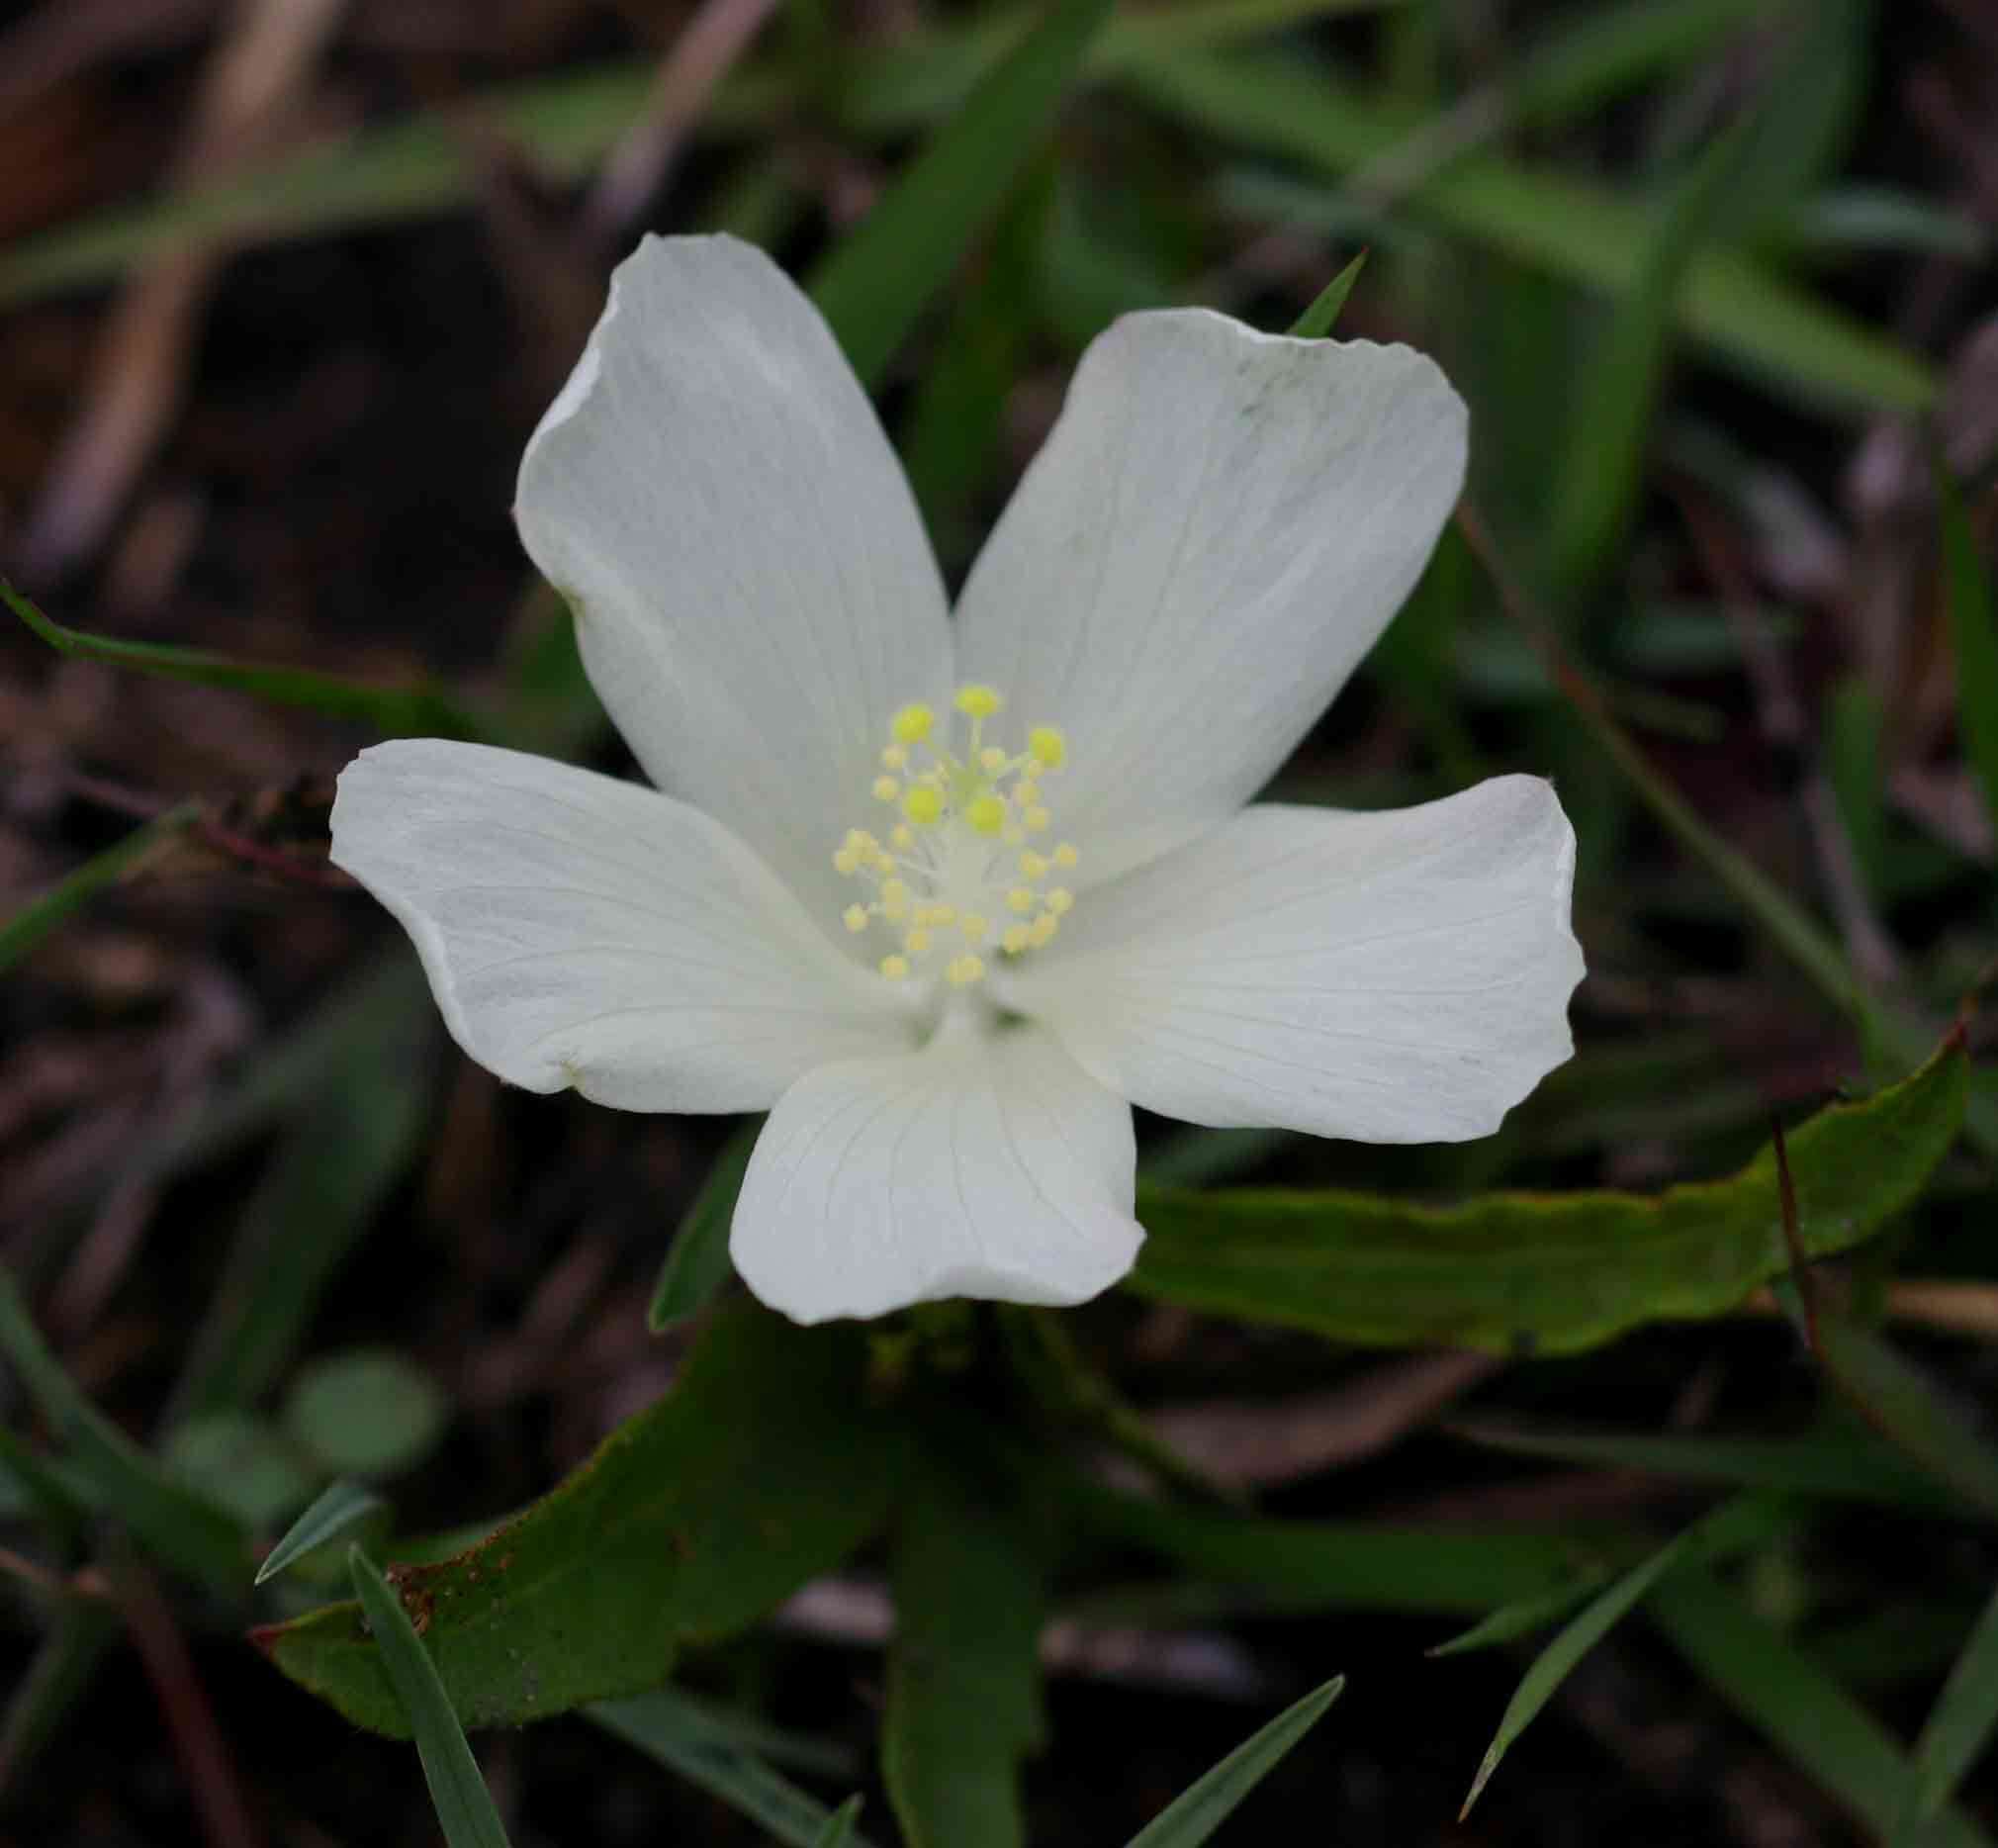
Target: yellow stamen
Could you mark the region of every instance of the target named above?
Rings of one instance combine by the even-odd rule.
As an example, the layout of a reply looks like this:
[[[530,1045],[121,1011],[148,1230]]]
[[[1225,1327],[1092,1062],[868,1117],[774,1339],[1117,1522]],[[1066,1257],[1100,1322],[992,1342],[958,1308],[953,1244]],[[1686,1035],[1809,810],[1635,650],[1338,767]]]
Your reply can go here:
[[[868,910],[863,905],[857,903],[847,907],[843,914],[843,920],[847,929],[853,933],[859,933],[866,929],[869,919]]]
[[[877,801],[892,802],[900,792],[901,785],[895,777],[885,774],[875,779],[871,786],[872,795]]]
[[[984,962],[975,955],[965,954],[954,959],[947,966],[947,979],[954,986],[968,986],[982,979],[986,971]]]
[[[1058,769],[1064,764],[1066,755],[1065,737],[1059,729],[1048,726],[1033,728],[1029,737],[1029,749],[1036,762],[1046,769]]]
[[[902,707],[894,716],[891,725],[892,736],[898,742],[905,745],[919,742],[928,736],[934,726],[935,714],[932,708],[923,703],[912,703]]]
[[[974,718],[983,718],[991,716],[1000,710],[1003,703],[1001,695],[992,687],[976,684],[969,684],[960,688],[955,694],[954,703],[958,711]]]
[[[982,835],[995,836],[1001,832],[1007,819],[1007,808],[1004,800],[995,794],[988,793],[976,797],[967,804],[963,812],[965,820],[974,831]]]
[[[903,798],[902,808],[909,821],[921,826],[934,825],[943,813],[943,797],[935,787],[925,785],[911,788]]]
[[[911,967],[906,957],[896,954],[890,954],[882,958],[878,966],[880,974],[892,980],[904,979],[909,975]]]

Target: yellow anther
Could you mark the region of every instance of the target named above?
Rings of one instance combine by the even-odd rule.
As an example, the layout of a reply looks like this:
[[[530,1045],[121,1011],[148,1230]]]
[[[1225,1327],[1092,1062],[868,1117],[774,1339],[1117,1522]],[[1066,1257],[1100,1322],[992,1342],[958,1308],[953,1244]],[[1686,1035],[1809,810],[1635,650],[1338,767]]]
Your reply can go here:
[[[891,878],[884,880],[880,888],[880,898],[885,911],[892,917],[900,910],[906,910],[910,894],[906,882],[898,878]]]
[[[967,941],[974,944],[982,941],[989,934],[990,927],[989,920],[979,914],[967,913],[960,918],[958,927]]]
[[[926,738],[932,729],[935,721],[935,714],[932,708],[919,702],[906,705],[896,712],[891,723],[891,734],[900,745],[912,744]]]
[[[1007,819],[1007,807],[1005,801],[996,794],[986,793],[971,800],[963,810],[965,819],[974,832],[989,836],[997,836],[1004,827]]]
[[[957,914],[955,907],[948,903],[940,903],[930,908],[929,918],[932,923],[938,925],[950,925],[955,921]]]
[[[1072,907],[1074,901],[1072,892],[1065,888],[1058,887],[1049,890],[1046,895],[1045,902],[1047,910],[1057,917],[1065,915]]]
[[[902,800],[903,812],[911,822],[925,826],[935,824],[943,812],[943,797],[937,789],[926,785],[910,788]]]
[[[891,954],[882,958],[878,966],[880,973],[891,980],[902,980],[910,974],[910,964],[906,958],[897,954]]]
[[[1050,913],[1044,912],[1030,928],[1030,944],[1034,947],[1042,947],[1053,938],[1058,928],[1058,918]]]
[[[890,744],[882,749],[879,755],[879,760],[884,770],[898,772],[906,769],[909,759],[908,749],[900,744]]]
[[[987,746],[978,753],[978,760],[982,769],[989,774],[995,776],[1007,769],[1008,761],[1006,752],[1001,748],[994,746]]]
[[[833,863],[837,871],[842,875],[851,876],[858,872],[861,863],[858,851],[851,847],[842,847],[833,855]]]
[[[900,792],[901,785],[895,777],[884,774],[874,780],[870,790],[877,801],[892,802]]]
[[[1046,769],[1055,769],[1064,765],[1066,753],[1065,737],[1056,727],[1041,726],[1031,730],[1029,740],[1029,750],[1036,762]]]
[[[1042,796],[1038,784],[1030,778],[1022,781],[1017,786],[1014,792],[1014,799],[1022,809],[1041,804]]]
[[[1002,949],[1016,956],[1022,954],[1031,946],[1032,934],[1030,926],[1024,923],[1016,923],[1007,927],[1001,938]]]
[[[889,840],[896,849],[906,850],[914,846],[915,838],[912,831],[906,824],[897,824],[891,832]]]
[[[891,872],[895,864],[893,856],[876,845],[870,849],[870,858],[869,863],[876,872],[884,874]]]
[[[959,688],[954,696],[954,703],[958,711],[975,718],[989,717],[1001,708],[1003,701],[997,691],[986,685],[969,684]]]
[[[965,954],[954,959],[948,965],[946,972],[948,980],[954,986],[968,986],[982,979],[986,971],[984,962],[975,955]]]
[[[1045,876],[1049,868],[1049,861],[1040,853],[1029,850],[1019,856],[1019,866],[1022,873],[1030,879],[1038,879]]]
[[[928,929],[914,928],[905,933],[904,947],[910,954],[919,956],[927,952],[932,945]]]
[[[1043,832],[1050,825],[1051,817],[1048,809],[1044,806],[1028,807],[1023,817],[1024,824],[1029,832]]]
[[[843,914],[843,920],[849,932],[860,933],[867,927],[869,916],[867,909],[863,905],[857,903],[847,907]]]
[[[1052,858],[1054,866],[1064,869],[1071,869],[1078,863],[1079,857],[1078,851],[1072,843],[1062,842],[1055,848]]]
[[[1007,892],[1007,904],[1009,909],[1018,914],[1027,914],[1035,908],[1036,894],[1029,886],[1017,886]]]

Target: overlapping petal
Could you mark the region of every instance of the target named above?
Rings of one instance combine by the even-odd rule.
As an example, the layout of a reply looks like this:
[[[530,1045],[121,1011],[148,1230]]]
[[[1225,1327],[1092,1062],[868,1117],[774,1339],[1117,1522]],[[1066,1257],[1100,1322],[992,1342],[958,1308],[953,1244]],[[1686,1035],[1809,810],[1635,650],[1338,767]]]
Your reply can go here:
[[[1081,1302],[1127,1272],[1143,1236],[1133,1217],[1135,1148],[1130,1108],[1078,1067],[1046,1031],[1027,1026],[992,1036],[967,1026],[945,1031],[917,1055],[844,1062],[812,1072],[785,1094],[761,1133],[737,1206],[730,1248],[738,1271],[764,1301],[802,1322],[876,1315],[917,1302],[963,1295],[1051,1305]]]
[[[1493,1132],[1510,1106],[1573,1051],[1565,1011],[1584,965],[1570,926],[1574,836],[1549,784],[1511,775],[1415,809],[1374,814],[1260,805],[1199,841],[1086,895],[1059,940],[1009,976],[1005,998],[1051,1025],[1085,1069],[1135,1104],[1213,1127],[1264,1125],[1383,1143],[1464,1140]]]
[[[575,372],[529,442],[520,470],[515,517],[529,554],[576,609],[581,652],[595,689],[651,779],[724,822],[796,888],[829,930],[845,900],[827,859],[864,802],[887,716],[906,700],[937,697],[950,682],[950,634],[942,584],[908,487],[871,407],[815,309],[763,251],[728,237],[648,238],[614,273],[609,302]]]
[[[404,740],[371,747],[342,773],[332,816],[333,857],[392,911],[413,939],[448,1026],[468,1055],[512,1083],[545,1093],[572,1086],[596,1101],[633,1110],[714,1112],[768,1108],[800,1074],[828,1062],[910,1047],[915,1031],[885,985],[841,956],[766,867],[718,822],[652,789],[516,752],[432,740]]]
[[[1466,451],[1465,408],[1432,362],[1408,348],[1265,336],[1218,314],[1195,310],[1128,315],[1092,344],[1073,379],[1064,412],[976,563],[958,606],[959,671],[1003,690],[1022,718],[1067,729],[1071,764],[1058,796],[1062,831],[1089,844],[1083,878],[1107,878],[1227,817],[1259,789],[1334,695],[1413,586],[1461,487]]]

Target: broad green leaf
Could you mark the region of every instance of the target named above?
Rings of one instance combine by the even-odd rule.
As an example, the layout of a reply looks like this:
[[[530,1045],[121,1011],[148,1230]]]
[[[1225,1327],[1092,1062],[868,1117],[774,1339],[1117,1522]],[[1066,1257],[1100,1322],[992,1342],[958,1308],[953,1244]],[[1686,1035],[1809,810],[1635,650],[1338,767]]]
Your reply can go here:
[[[1755,1616],[1706,1570],[1688,1565],[1655,1590],[1646,1607],[1648,1616],[1677,1648],[1751,1724],[1876,1833],[1886,1834],[1902,1819],[1915,1792],[1915,1771],[1894,1737],[1788,1637]],[[1898,1839],[1895,1848],[1993,1848],[1993,1838],[1958,1810],[1945,1810],[1914,1836]]]
[[[415,1743],[432,1802],[448,1848],[507,1848],[505,1833],[437,1669],[395,1591],[356,1544],[348,1549],[349,1568],[360,1607],[378,1645],[379,1655]]]
[[[670,1770],[736,1808],[776,1839],[798,1848],[814,1848],[835,1819],[833,1812],[739,1744],[724,1735],[674,1690],[664,1690],[627,1700],[594,1704],[586,1709],[589,1718]],[[869,1848],[863,1837],[852,1836],[854,1848]]]
[[[941,1456],[928,1461],[901,1509],[891,1564],[897,1626],[889,1656],[881,1747],[883,1776],[907,1848],[1023,1848],[1025,1833],[1018,1782],[1021,1762],[1043,1739],[1038,1646],[1045,1608],[1040,1540],[999,1473],[960,1469]]]
[[[1343,1677],[1327,1682],[1274,1718],[1184,1792],[1127,1844],[1129,1848],[1199,1848],[1272,1768],[1309,1732],[1343,1691]]]
[[[902,1465],[898,1427],[866,1406],[863,1342],[852,1327],[802,1331],[747,1304],[716,1317],[666,1398],[617,1429],[584,1467],[499,1529],[441,1564],[393,1569],[404,1604],[416,1616],[461,1718],[469,1726],[511,1724],[658,1686],[683,1640],[716,1638],[743,1629],[810,1577],[837,1564],[882,1523]],[[255,1639],[287,1675],[367,1728],[402,1736],[407,1729],[374,1646],[349,1604],[256,1632]]]
[[[1787,1438],[1657,1435],[1522,1426],[1490,1420],[1457,1420],[1449,1429],[1475,1442],[1505,1452],[1609,1468],[1640,1471],[1829,1500],[1851,1501],[1943,1514],[1962,1514],[1965,1502],[1943,1489],[1930,1472],[1909,1466],[1893,1449],[1859,1432],[1831,1431]]]
[[[1956,671],[1957,717],[1963,757],[1982,788],[1987,812],[1998,822],[1998,598],[1960,491],[1940,464],[1935,471],[1939,495],[1946,599]]]
[[[303,1559],[359,1529],[385,1522],[390,1505],[379,1495],[360,1484],[341,1479],[325,1487],[270,1550],[258,1568],[253,1582],[258,1586],[268,1582]]]
[[[239,1586],[248,1558],[246,1531],[233,1515],[189,1487],[142,1450],[87,1401],[44,1343],[8,1270],[0,1266],[0,1350],[56,1438],[68,1447],[82,1477],[90,1483],[105,1511],[123,1523],[150,1554],[196,1579],[225,1590]]]
[[[427,1454],[441,1434],[450,1412],[439,1387],[408,1358],[391,1349],[366,1349],[325,1356],[303,1368],[287,1396],[283,1417],[294,1441],[331,1473],[386,1477],[408,1468]]]
[[[1936,398],[1936,379],[1921,360],[1736,252],[1709,249],[1690,264],[1679,312],[1686,330],[1720,357],[1774,386],[1853,413],[1923,410]],[[1317,73],[1255,53],[1186,52],[1132,61],[1118,80],[1143,99],[1208,134],[1343,178],[1385,155],[1401,138],[1399,125]],[[1437,227],[1597,293],[1619,296],[1635,286],[1644,262],[1645,219],[1631,204],[1594,183],[1480,154],[1451,163],[1422,181],[1407,202],[1407,210]]]
[[[1766,1148],[1744,1170],[1724,1180],[1675,1186],[1656,1196],[1608,1192],[1482,1195],[1456,1207],[1426,1207],[1396,1198],[1279,1188],[1192,1193],[1154,1188],[1141,1195],[1139,1217],[1149,1233],[1129,1285],[1143,1295],[1225,1315],[1306,1329],[1342,1340],[1395,1345],[1436,1343],[1502,1351],[1567,1352],[1590,1346],[1647,1321],[1718,1316],[1787,1268],[1772,1151]],[[1787,1138],[1805,1250],[1820,1257],[1860,1245],[1914,1200],[1953,1142],[1963,1114],[1966,1060],[1952,1042],[1909,1078],[1862,1102],[1829,1106]]]
[[[1960,1781],[1998,1732],[1998,1593],[1994,1595],[1981,1614],[1924,1724],[1914,1751],[1915,1786],[1911,1816],[1904,1817],[1895,1839],[1911,1838],[1949,1802]]]
[[[997,210],[1078,73],[1082,56],[1110,12],[1110,0],[1060,0],[986,79],[815,272],[808,288],[863,384],[876,385],[919,317]]]
[[[41,895],[27,902],[0,926],[0,973],[18,963],[49,932],[81,908],[94,895],[127,877],[167,842],[190,828],[202,817],[200,804],[187,800],[163,812],[111,847],[99,853]]]
[[[673,1237],[648,1311],[648,1326],[656,1334],[705,1308],[715,1299],[729,1276],[729,1238],[735,1206],[763,1122],[760,1116],[746,1121],[729,1136]]]
[[[1345,265],[1314,300],[1288,330],[1289,336],[1301,338],[1321,338],[1331,335],[1343,308],[1367,261],[1367,252],[1363,249]]]
[[[1722,1506],[1600,1593],[1553,1638],[1532,1663],[1507,1707],[1493,1741],[1477,1771],[1458,1820],[1467,1815],[1505,1754],[1578,1664],[1627,1613],[1673,1571],[1685,1564],[1722,1557],[1759,1543],[1777,1530],[1785,1516],[1780,1504],[1757,1496],[1743,1496]]]
[[[88,634],[56,623],[4,579],[0,579],[0,598],[38,637],[64,655],[126,668],[147,675],[237,692],[272,702],[301,706],[332,718],[365,723],[386,736],[437,736],[465,739],[492,739],[495,727],[434,688],[379,686],[312,670],[255,664],[206,650]]]

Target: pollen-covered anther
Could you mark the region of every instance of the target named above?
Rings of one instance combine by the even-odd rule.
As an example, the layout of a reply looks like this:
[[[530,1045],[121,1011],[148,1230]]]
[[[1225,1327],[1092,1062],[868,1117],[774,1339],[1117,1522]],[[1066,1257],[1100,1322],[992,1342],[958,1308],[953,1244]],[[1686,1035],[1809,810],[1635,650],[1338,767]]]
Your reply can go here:
[[[900,794],[901,785],[895,777],[884,774],[875,779],[870,789],[875,799],[882,802],[892,802]]]
[[[986,973],[984,962],[977,955],[965,954],[953,959],[946,969],[947,978],[952,985],[959,987],[968,986],[981,980]]]

